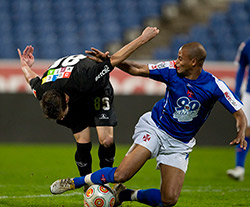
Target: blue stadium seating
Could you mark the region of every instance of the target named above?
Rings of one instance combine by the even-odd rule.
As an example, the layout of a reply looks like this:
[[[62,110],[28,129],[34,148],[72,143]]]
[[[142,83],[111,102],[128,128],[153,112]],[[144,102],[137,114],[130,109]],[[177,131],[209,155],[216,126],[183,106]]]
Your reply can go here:
[[[127,30],[141,27],[144,21],[150,18],[161,18],[161,11],[163,6],[173,4],[178,5],[182,0],[104,0],[84,0],[41,0],[1,0],[0,5],[0,42],[1,46],[0,51],[0,58],[17,58],[16,48],[24,49],[27,44],[31,44],[36,47],[35,54],[37,58],[57,58],[68,54],[81,53],[92,46],[105,50],[109,44],[123,41],[124,34]],[[190,29],[189,34],[178,35],[174,38],[169,46],[165,46],[154,52],[153,58],[160,59],[165,57],[168,59],[174,59],[179,48],[184,43],[190,41],[199,41],[205,46],[208,51],[208,60],[217,60],[232,61],[236,50],[240,42],[249,37],[250,31],[250,0],[241,2],[232,2],[229,7],[228,11],[223,13],[216,12],[206,25],[196,25]]]
[[[4,37],[0,37],[0,42],[8,48],[13,48],[18,47],[24,50],[25,44],[33,44],[36,48],[35,53],[37,58],[55,58],[66,54],[79,53],[85,49],[89,49],[90,46],[94,46],[102,50],[106,49],[107,45],[113,42],[122,42],[123,38],[123,33],[130,29],[140,27],[147,18],[154,17],[160,17],[161,6],[171,2],[177,2],[180,0],[158,0],[160,1],[150,0],[145,1],[143,0],[104,0],[76,0],[72,1],[68,0],[34,0],[1,0],[0,5],[0,32]],[[12,52],[4,52],[0,50],[0,58],[17,58],[16,51]]]
[[[191,28],[188,35],[178,35],[174,37],[171,43],[167,48],[167,45],[165,49],[168,55],[171,51],[178,52],[178,48],[183,44],[188,41],[196,41],[200,42],[204,45],[207,50],[207,60],[220,61],[234,61],[237,49],[240,43],[250,37],[250,0],[241,2],[231,2],[228,11],[224,12],[218,12],[214,13],[207,24],[201,25],[196,25]],[[162,55],[162,49],[159,49],[160,53],[156,50],[153,56],[157,59],[161,59]]]
[[[165,47],[163,48],[158,48],[158,49],[154,51],[154,57],[156,57],[156,59],[161,60],[172,60],[176,59],[176,54],[173,54],[173,53],[169,48]]]

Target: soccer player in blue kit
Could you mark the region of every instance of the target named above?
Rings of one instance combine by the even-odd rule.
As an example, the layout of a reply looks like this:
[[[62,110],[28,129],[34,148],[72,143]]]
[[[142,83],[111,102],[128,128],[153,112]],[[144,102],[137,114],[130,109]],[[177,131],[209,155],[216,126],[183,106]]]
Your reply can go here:
[[[244,103],[243,110],[245,113],[248,121],[247,123],[246,136],[245,140],[247,141],[248,145],[246,150],[242,150],[238,144],[236,147],[236,160],[235,167],[236,168],[227,170],[227,174],[232,178],[239,181],[243,181],[244,180],[245,168],[245,162],[247,154],[249,150],[250,127],[250,77],[250,73],[248,72],[247,84],[246,89],[242,95],[242,102]],[[236,80],[235,94],[239,97],[241,96],[241,88],[244,76],[246,69],[250,67],[250,39],[248,39],[240,44],[237,54],[235,62],[239,65],[237,73]]]
[[[196,42],[192,42],[183,45],[178,52],[178,57],[176,61],[165,62],[161,62],[157,64],[141,64],[131,61],[125,61],[117,66],[131,75],[148,77],[166,84],[166,92],[165,97],[156,103],[151,112],[148,112],[141,116],[135,128],[133,137],[134,142],[124,158],[117,168],[104,168],[86,176],[56,180],[50,187],[51,193],[57,194],[86,185],[112,183],[123,183],[132,178],[140,169],[148,159],[156,158],[157,166],[161,174],[161,185],[160,189],[148,189],[140,190],[126,189],[124,185],[118,184],[114,189],[116,197],[116,205],[120,205],[124,201],[137,201],[152,206],[174,206],[177,202],[181,191],[188,165],[189,155],[196,143],[194,136],[207,119],[216,101],[218,101],[232,114],[236,121],[237,135],[230,143],[230,145],[240,144],[241,148],[246,149],[247,145],[245,140],[246,118],[242,109],[242,104],[235,94],[229,89],[225,83],[203,69],[203,64],[206,57],[206,51],[200,43]],[[100,62],[100,57],[105,56],[104,53],[98,52],[98,56],[93,50],[88,53],[95,56],[91,58]]]

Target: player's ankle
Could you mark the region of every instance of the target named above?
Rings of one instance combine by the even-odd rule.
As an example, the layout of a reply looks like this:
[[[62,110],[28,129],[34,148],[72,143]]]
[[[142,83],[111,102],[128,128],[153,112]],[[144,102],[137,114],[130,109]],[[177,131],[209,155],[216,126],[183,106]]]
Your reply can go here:
[[[131,194],[131,200],[134,201],[138,201],[137,195],[139,190],[134,190]]]
[[[126,201],[136,201],[137,199],[136,195],[133,194],[135,194],[135,190],[130,189],[126,189],[122,191],[121,191],[119,195],[119,199],[121,202]]]

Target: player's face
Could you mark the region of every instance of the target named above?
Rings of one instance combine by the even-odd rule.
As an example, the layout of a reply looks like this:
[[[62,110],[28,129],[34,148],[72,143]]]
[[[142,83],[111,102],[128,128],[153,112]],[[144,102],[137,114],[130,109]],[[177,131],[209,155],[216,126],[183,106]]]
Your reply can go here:
[[[190,74],[192,71],[192,63],[193,63],[188,54],[188,51],[184,49],[180,48],[179,52],[178,53],[178,57],[176,61],[176,69],[178,74],[185,77],[190,75]]]

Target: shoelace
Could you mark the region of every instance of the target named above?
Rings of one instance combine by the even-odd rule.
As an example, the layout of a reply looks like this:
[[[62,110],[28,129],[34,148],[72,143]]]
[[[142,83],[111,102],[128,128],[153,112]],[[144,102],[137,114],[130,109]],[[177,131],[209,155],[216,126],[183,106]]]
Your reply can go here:
[[[71,185],[72,183],[70,179],[71,178],[65,178],[67,179],[63,179],[61,180],[61,184],[63,187],[67,187],[67,185]]]

